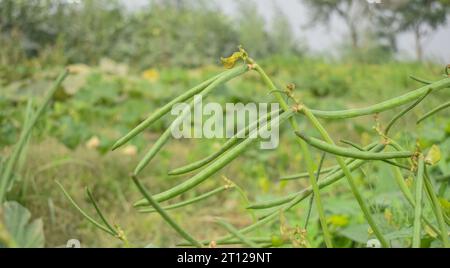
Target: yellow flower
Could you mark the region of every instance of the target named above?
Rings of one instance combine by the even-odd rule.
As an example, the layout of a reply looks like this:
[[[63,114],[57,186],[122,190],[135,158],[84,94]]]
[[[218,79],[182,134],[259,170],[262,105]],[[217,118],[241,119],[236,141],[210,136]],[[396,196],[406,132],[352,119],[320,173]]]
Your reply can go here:
[[[347,225],[348,225],[349,221],[348,216],[344,215],[333,215],[329,217],[328,218],[328,223],[337,227],[343,227]]]
[[[233,68],[236,62],[243,57],[243,53],[241,52],[235,52],[229,57],[225,58],[221,58],[222,63],[225,68],[229,69]]]
[[[151,82],[157,82],[160,76],[159,72],[155,69],[153,68],[145,70],[142,74],[142,77],[147,80]]]

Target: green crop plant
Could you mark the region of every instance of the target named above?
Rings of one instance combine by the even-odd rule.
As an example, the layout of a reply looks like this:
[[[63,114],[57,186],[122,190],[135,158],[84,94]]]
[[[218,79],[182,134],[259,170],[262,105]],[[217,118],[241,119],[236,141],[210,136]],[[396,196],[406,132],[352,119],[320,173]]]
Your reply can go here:
[[[52,101],[63,80],[69,75],[69,71],[65,69],[58,77],[53,85],[44,97],[43,102],[34,110],[32,98],[28,100],[23,126],[19,138],[15,146],[13,147],[10,155],[4,159],[0,159],[0,247],[13,247],[34,248],[43,247],[45,241],[43,229],[43,224],[41,219],[36,219],[29,223],[31,214],[29,210],[13,200],[8,200],[7,196],[15,184],[20,178],[19,172],[24,164],[27,160],[27,147],[33,130],[38,122],[44,115],[46,110]]]
[[[414,77],[413,79],[425,85],[403,95],[367,107],[344,110],[330,111],[311,109],[302,100],[297,98],[294,86],[290,85],[284,90],[277,87],[261,66],[249,56],[242,47],[238,52],[222,60],[227,70],[180,95],[153,113],[149,117],[114,144],[113,150],[121,147],[168,113],[177,103],[189,101],[198,93],[205,97],[222,85],[249,72],[255,72],[280,105],[282,112],[277,116],[272,114],[251,123],[242,131],[245,135],[245,139],[239,139],[237,135],[228,140],[223,146],[212,154],[200,160],[168,172],[168,176],[186,174],[199,170],[195,175],[165,191],[157,194],[151,194],[139,180],[139,176],[170,139],[172,128],[177,125],[195,104],[195,98],[182,114],[170,125],[138,164],[130,176],[143,198],[135,203],[135,207],[142,213],[157,213],[185,240],[178,245],[183,246],[205,247],[209,245],[225,245],[236,244],[249,247],[278,246],[289,244],[288,240],[282,239],[276,243],[268,237],[253,237],[248,234],[264,225],[276,221],[282,213],[290,210],[304,200],[311,196],[310,207],[315,203],[325,244],[329,248],[336,246],[328,223],[325,217],[325,207],[322,201],[321,190],[345,178],[356,201],[370,229],[379,241],[382,247],[392,247],[390,238],[386,235],[370,209],[352,172],[372,161],[378,161],[394,169],[394,178],[402,194],[414,210],[414,223],[410,235],[413,247],[419,247],[424,227],[432,230],[446,248],[450,247],[448,236],[448,217],[443,211],[432,182],[436,180],[429,175],[427,167],[436,163],[439,159],[438,149],[434,147],[426,154],[418,147],[405,149],[388,133],[401,117],[425,100],[427,96],[450,87],[450,77],[446,68],[446,78],[433,82]],[[246,208],[252,211],[265,209],[269,211],[250,225],[240,230],[223,220],[216,221],[230,234],[213,240],[198,241],[170,216],[168,211],[188,206],[229,189],[239,189],[229,180],[221,187],[196,197],[170,205],[161,204],[189,191],[210,178],[248,150],[258,140],[249,138],[257,127],[263,127],[276,119],[280,124],[289,123],[291,132],[296,138],[307,172],[283,177],[286,181],[308,178],[311,186],[276,199],[250,204]],[[369,115],[374,115],[409,104],[411,104],[391,119],[384,129],[376,127],[380,138],[365,147],[351,141],[342,141],[350,147],[337,146],[320,119],[336,120],[349,119]],[[76,208],[91,222],[104,231],[126,242],[125,234],[117,227],[113,227],[107,222],[88,191],[88,193],[103,224],[88,216],[64,191]],[[298,120],[304,120],[321,135],[321,139],[307,136],[299,124]],[[407,170],[414,179],[415,188],[413,194],[406,184],[402,170]],[[436,224],[422,214],[424,204],[430,206],[436,218]],[[316,165],[311,152],[312,147],[324,153],[320,163]],[[333,156],[338,165],[329,167],[322,167],[325,156]],[[425,115],[419,122],[448,107],[447,102]]]

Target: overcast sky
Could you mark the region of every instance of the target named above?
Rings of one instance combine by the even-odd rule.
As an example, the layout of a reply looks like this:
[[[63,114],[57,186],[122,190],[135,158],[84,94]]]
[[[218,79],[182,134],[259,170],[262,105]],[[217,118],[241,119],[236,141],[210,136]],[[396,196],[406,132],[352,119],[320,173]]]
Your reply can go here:
[[[279,6],[289,18],[297,36],[308,43],[309,47],[314,51],[323,51],[337,46],[342,43],[342,38],[348,35],[345,26],[338,18],[334,18],[330,28],[324,27],[316,27],[312,29],[306,29],[302,27],[308,20],[308,16],[307,9],[297,0],[257,0],[258,7],[259,11],[266,19],[270,23],[273,7],[275,5]],[[427,38],[427,42],[423,44],[426,57],[445,64],[450,63],[450,23],[441,28],[433,34]],[[398,39],[401,57],[414,57],[415,45],[413,34],[401,34]],[[236,0],[221,0],[217,1],[225,13],[232,14],[236,7]],[[147,0],[131,0],[125,2],[129,5],[135,7],[147,2]]]

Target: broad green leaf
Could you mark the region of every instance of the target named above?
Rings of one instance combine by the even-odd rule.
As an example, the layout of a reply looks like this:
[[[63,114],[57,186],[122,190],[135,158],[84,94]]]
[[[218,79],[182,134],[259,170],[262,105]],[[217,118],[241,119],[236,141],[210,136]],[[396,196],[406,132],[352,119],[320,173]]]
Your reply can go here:
[[[348,226],[348,227],[338,231],[339,234],[349,239],[362,244],[366,244],[369,238],[368,230],[369,226],[366,224],[362,224],[360,225],[354,225]]]
[[[45,239],[43,229],[43,223],[41,219],[37,219],[30,222],[31,214],[27,209],[15,201],[5,202],[0,213],[0,247],[38,248],[44,247]]]

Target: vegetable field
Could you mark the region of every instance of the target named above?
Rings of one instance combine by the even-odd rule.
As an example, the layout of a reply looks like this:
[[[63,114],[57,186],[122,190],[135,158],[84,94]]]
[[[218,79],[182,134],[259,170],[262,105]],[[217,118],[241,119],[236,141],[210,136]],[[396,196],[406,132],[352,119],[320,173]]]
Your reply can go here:
[[[110,50],[99,59],[83,60],[91,54],[65,48],[68,37],[63,33],[60,41],[46,40],[54,53],[42,50],[37,55],[13,54],[14,46],[9,46],[10,54],[0,53],[0,247],[64,247],[71,238],[80,241],[82,247],[234,247],[357,248],[366,247],[449,248],[450,194],[448,187],[450,176],[450,66],[431,60],[397,59],[391,54],[378,49],[361,48],[346,56],[337,57],[274,45],[266,50],[253,46],[239,46],[243,38],[226,38],[232,45],[205,52],[207,48],[187,52],[176,46],[167,48],[165,56],[140,49],[140,56]],[[249,119],[243,128],[227,138],[173,138],[173,131],[183,119],[172,112],[176,104],[187,103],[186,114],[195,104],[197,95],[202,95],[204,103],[216,103],[223,107],[230,103],[276,103],[280,108],[263,118]],[[279,124],[279,142],[275,148],[264,150],[258,146],[259,138],[249,138],[261,128],[271,129],[271,122]],[[194,8],[180,14],[190,18],[200,11]],[[171,40],[164,31],[154,40]],[[173,25],[152,16],[157,25]],[[105,9],[102,21],[112,20]],[[168,55],[178,50],[186,57]],[[215,21],[216,26],[226,28],[226,24]],[[140,26],[139,20],[126,21]],[[142,26],[139,35],[146,36]],[[203,23],[190,21],[195,26]]]

